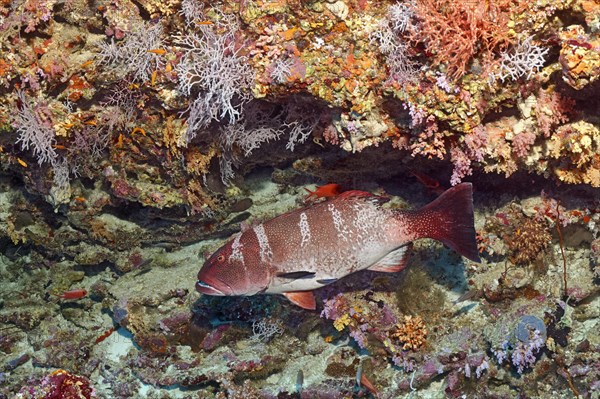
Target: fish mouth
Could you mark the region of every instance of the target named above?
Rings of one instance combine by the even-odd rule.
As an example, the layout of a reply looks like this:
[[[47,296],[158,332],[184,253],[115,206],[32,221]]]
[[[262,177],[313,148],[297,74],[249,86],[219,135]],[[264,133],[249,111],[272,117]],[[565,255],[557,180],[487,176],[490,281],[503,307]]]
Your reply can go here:
[[[195,287],[198,292],[208,295],[219,296],[225,296],[226,294],[213,286],[201,280],[197,280]]]

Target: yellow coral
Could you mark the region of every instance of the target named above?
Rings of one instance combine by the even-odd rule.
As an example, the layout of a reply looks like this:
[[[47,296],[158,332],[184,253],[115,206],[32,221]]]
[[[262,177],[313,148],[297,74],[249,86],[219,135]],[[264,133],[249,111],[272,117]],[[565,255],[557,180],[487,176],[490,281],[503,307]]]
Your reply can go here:
[[[349,315],[350,314],[346,313],[334,321],[333,325],[336,329],[336,330],[340,331],[344,330],[344,328],[350,324],[352,320]]]
[[[553,158],[561,160],[560,166],[556,167],[555,172],[556,176],[563,182],[571,184],[588,184],[594,187],[600,187],[600,156],[598,155],[600,151],[600,129],[596,126],[584,121],[579,121],[559,127],[548,143],[549,155]]]
[[[162,15],[167,16],[172,14],[177,11],[180,5],[180,0],[149,0],[141,3],[148,13],[154,16]]]

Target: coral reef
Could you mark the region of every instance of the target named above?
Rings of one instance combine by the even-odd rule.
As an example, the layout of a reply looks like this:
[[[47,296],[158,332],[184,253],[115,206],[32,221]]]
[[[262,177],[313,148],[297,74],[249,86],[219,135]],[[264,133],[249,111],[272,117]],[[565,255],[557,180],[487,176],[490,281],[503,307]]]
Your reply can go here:
[[[0,1],[0,368],[0,397],[222,398],[361,397],[597,397],[600,390],[600,102],[600,5],[597,0],[503,0],[484,2],[425,0],[204,1],[198,0],[84,2],[80,0]],[[389,207],[408,208],[427,203],[447,187],[468,179],[474,183],[477,237],[482,263],[462,259],[441,244],[419,240],[403,273],[357,273],[316,292],[319,313],[299,310],[277,296],[207,297],[194,291],[195,277],[206,256],[239,229],[322,198],[305,198],[318,185],[335,184],[331,194],[356,189],[390,197]]]
[[[97,397],[94,388],[91,387],[88,379],[83,377],[72,374],[64,370],[59,369],[51,373],[45,377],[38,383],[32,383],[30,387],[26,387],[22,388],[15,398],[21,399],[38,398],[53,398],[74,399],[78,398],[91,399]]]

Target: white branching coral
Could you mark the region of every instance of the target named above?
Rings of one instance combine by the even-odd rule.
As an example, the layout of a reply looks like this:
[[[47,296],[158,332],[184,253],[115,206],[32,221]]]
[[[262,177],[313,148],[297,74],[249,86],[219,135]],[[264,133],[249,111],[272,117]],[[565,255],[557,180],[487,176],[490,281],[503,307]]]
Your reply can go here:
[[[104,42],[100,43],[100,64],[107,67],[122,78],[126,75],[131,75],[132,80],[141,82],[148,81],[154,71],[164,69],[165,65],[164,59],[156,51],[162,49],[163,45],[163,41],[162,37],[163,31],[162,24],[143,23],[136,26],[126,34],[125,38],[121,41],[115,41],[113,37],[110,42]]]
[[[249,90],[254,80],[254,73],[252,68],[246,61],[246,57],[241,55],[239,47],[236,43],[235,33],[240,29],[234,16],[223,15],[220,22],[210,25],[200,25],[197,32],[189,32],[177,38],[176,43],[183,54],[181,60],[176,69],[179,80],[179,91],[185,95],[193,98],[189,107],[188,128],[184,138],[186,142],[180,145],[186,145],[192,140],[199,130],[207,126],[214,120],[224,120],[231,124],[235,123],[240,119],[243,105],[250,99]]]
[[[530,36],[515,46],[511,51],[503,52],[500,65],[500,71],[492,77],[499,78],[503,83],[509,76],[512,80],[516,80],[524,76],[529,80],[533,73],[541,68],[545,61],[545,57],[549,49],[532,44],[533,36]]]
[[[55,132],[51,125],[51,120],[44,121],[38,112],[30,99],[26,97],[22,91],[18,91],[17,95],[20,102],[21,106],[14,118],[14,124],[19,135],[15,143],[20,143],[24,150],[32,149],[33,155],[38,159],[38,164],[49,163],[53,165],[58,161],[58,155],[54,146],[56,143]]]

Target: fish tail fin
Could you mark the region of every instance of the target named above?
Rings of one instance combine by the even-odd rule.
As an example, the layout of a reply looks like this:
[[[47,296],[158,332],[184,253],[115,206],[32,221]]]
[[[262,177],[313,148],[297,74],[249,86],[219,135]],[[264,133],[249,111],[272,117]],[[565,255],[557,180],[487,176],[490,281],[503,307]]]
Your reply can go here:
[[[472,183],[461,183],[445,191],[436,199],[424,207],[412,214],[410,225],[410,231],[416,233],[417,238],[432,238],[440,241],[463,256],[475,262],[480,262],[475,233],[472,192]]]

